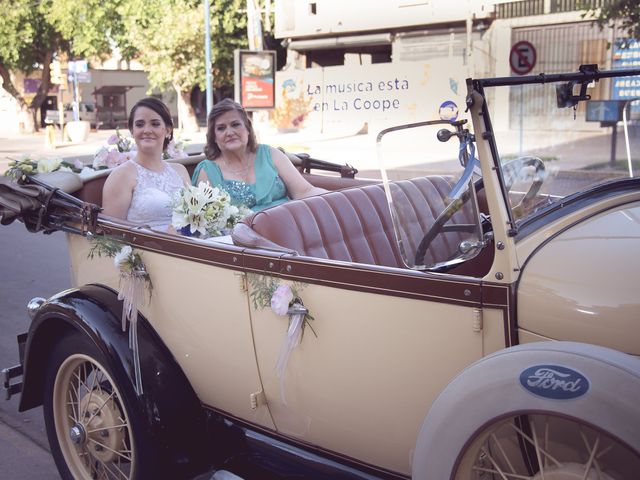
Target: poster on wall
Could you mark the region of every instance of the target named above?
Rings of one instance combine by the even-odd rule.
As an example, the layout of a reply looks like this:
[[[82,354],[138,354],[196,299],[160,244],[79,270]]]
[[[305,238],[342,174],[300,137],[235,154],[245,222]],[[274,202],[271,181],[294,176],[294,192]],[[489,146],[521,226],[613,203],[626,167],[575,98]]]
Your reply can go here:
[[[390,126],[420,121],[443,119],[452,120],[458,117],[460,109],[465,107],[465,79],[468,73],[465,66],[459,62],[446,59],[433,59],[428,62],[405,62],[365,65],[359,67],[347,66],[336,66],[280,71],[276,75],[276,106],[270,118],[272,125],[282,132],[304,129],[330,134],[335,133],[350,134],[379,131]]]
[[[257,51],[237,50],[234,53],[235,67],[235,98],[243,107],[249,110],[266,109],[273,109],[275,106],[275,81],[276,59],[275,51]]]

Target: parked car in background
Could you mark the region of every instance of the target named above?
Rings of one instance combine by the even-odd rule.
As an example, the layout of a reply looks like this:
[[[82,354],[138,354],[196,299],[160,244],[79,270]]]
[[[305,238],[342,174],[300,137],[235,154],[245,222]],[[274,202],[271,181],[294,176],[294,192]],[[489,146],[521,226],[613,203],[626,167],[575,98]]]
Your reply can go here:
[[[79,107],[79,121],[86,121],[90,122],[91,127],[95,128],[98,124],[95,104],[91,103],[80,102]],[[53,110],[51,109],[46,111],[45,123],[59,126],[60,122],[60,114],[59,110]],[[73,108],[72,104],[65,104],[64,109],[64,124],[74,120]]]
[[[549,479],[634,480],[640,471],[640,195],[639,140],[626,137],[612,157],[610,125],[585,121],[588,85],[640,74],[640,70],[602,71],[589,64],[571,73],[467,80],[466,106],[458,106],[461,118],[436,119],[386,129],[378,135],[382,180],[353,177],[354,170],[306,158],[291,158],[312,184],[330,190],[323,195],[290,201],[246,217],[230,235],[206,239],[172,234],[99,214],[105,171],[81,177],[63,172],[0,182],[0,215],[4,224],[19,218],[30,231],[67,231],[74,288],[29,303],[32,326],[18,338],[19,363],[4,370],[6,395],[20,395],[20,411],[42,405],[51,451],[62,478],[210,478],[225,470],[245,478],[473,480]],[[490,99],[517,96],[530,114],[491,110]],[[532,121],[518,130],[496,131],[491,120],[500,114]],[[203,157],[182,160],[190,169]],[[622,106],[635,112],[633,101]]]

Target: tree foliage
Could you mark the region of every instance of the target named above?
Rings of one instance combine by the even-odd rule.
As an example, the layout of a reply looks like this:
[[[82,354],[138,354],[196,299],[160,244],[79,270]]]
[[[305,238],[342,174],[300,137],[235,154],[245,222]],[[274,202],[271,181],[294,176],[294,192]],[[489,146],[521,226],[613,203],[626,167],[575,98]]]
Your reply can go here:
[[[629,39],[640,39],[640,2],[637,0],[613,0],[608,2],[604,2],[600,8],[591,8],[592,2],[587,1],[582,4],[588,10],[587,15],[594,19],[601,29],[605,26],[618,26]]]
[[[46,96],[50,83],[49,66],[55,51],[66,48],[67,44],[64,39],[46,20],[40,5],[34,5],[30,0],[0,0],[0,7],[3,13],[0,18],[0,75],[3,81],[3,88],[14,96],[24,111],[31,107],[33,112],[42,102]],[[42,82],[30,105],[13,83],[10,71],[18,70],[28,74],[39,68],[43,69]]]
[[[149,71],[149,79],[152,87],[165,88],[169,85],[179,86],[184,90],[189,90],[196,86],[204,89],[205,83],[204,22],[204,11],[203,2],[198,0],[129,0],[122,10],[122,15],[127,27],[129,43],[139,50],[138,58]],[[246,16],[242,8],[244,0],[213,0],[211,7],[211,27],[214,86],[219,87],[233,82],[233,49],[246,47]]]
[[[205,90],[204,9],[202,0],[84,0],[80,3],[76,0],[0,0],[3,14],[0,18],[0,73],[5,89],[15,97],[24,109],[29,107],[34,115],[46,96],[50,85],[49,65],[56,56],[75,58],[103,58],[115,49],[126,59],[137,58],[149,73],[150,86],[154,89],[175,88],[179,95],[179,101],[187,104],[192,89],[197,86]],[[211,0],[211,33],[213,86],[219,88],[233,84],[233,50],[247,47],[245,0]],[[26,74],[38,69],[42,70],[41,89],[29,106],[11,81],[11,71],[21,70]]]
[[[123,57],[130,60],[136,53],[136,49],[128,43],[128,37],[120,11],[127,0],[111,0],[107,2],[100,0],[84,0],[80,3],[76,0],[42,0],[41,8],[47,21],[65,38],[69,40],[69,52],[75,56],[84,58],[99,57],[103,58],[117,46]]]
[[[197,129],[195,115],[189,101],[191,92],[197,85],[203,91],[205,87],[205,41],[204,6],[202,0],[126,0],[120,9],[120,13],[126,28],[128,43],[138,51],[137,58],[149,73],[149,81],[152,88],[163,90],[173,85],[178,95],[178,106],[182,127],[189,129]],[[245,0],[214,0],[211,4],[211,34],[213,87],[219,88],[233,83],[233,50],[237,48],[246,48],[246,16],[242,8]]]
[[[38,2],[31,0],[0,0],[0,7],[3,13],[0,18],[0,75],[3,80],[3,88],[15,98],[23,110],[30,110],[34,127],[37,129],[36,112],[47,96],[50,86],[50,64],[55,57],[60,55],[99,56],[107,54],[123,36],[124,31],[113,11],[114,6],[126,0],[114,0],[110,2],[63,0],[45,0]],[[20,71],[27,75],[36,70],[41,70],[41,82],[37,93],[29,103],[26,98],[13,83],[11,71]]]

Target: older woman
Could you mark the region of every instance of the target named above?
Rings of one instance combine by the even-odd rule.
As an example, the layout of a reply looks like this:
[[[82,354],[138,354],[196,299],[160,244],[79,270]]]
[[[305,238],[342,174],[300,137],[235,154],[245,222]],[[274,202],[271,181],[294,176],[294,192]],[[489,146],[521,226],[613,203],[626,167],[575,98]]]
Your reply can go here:
[[[135,158],[120,165],[113,170],[104,184],[102,205],[104,214],[124,219],[133,222],[161,228],[168,228],[171,222],[172,210],[171,202],[174,194],[184,186],[190,183],[188,172],[182,164],[170,164],[163,160],[163,153],[173,137],[173,124],[170,112],[164,103],[152,96],[138,101],[131,110],[128,121],[129,129],[136,144],[137,150]]]
[[[194,184],[204,181],[222,188],[230,194],[233,204],[243,204],[255,212],[285,202],[291,198],[296,199],[325,192],[325,190],[315,187],[308,183],[287,157],[281,151],[264,144],[257,144],[252,124],[245,111],[239,104],[229,99],[225,99],[215,105],[208,116],[205,152],[207,159],[198,164],[192,177]]]

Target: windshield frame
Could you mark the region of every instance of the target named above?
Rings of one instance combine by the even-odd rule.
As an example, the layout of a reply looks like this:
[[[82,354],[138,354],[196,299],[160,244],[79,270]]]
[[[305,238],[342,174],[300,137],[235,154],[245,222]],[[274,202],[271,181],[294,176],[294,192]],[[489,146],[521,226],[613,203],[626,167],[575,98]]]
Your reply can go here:
[[[468,119],[461,119],[456,121],[437,119],[398,125],[384,129],[377,135],[376,144],[382,179],[382,183],[390,213],[396,242],[405,267],[413,270],[427,272],[444,272],[479,255],[489,242],[483,230],[483,221],[478,202],[476,189],[479,179],[473,176],[480,165],[479,159],[474,156],[475,135],[470,131],[471,124]],[[391,190],[391,182],[388,175],[382,147],[382,139],[390,133],[428,126],[442,126],[435,138],[444,143],[455,137],[460,143],[457,149],[458,160],[462,168],[460,175],[445,198],[446,202],[443,209],[434,216],[434,222],[423,235],[420,244],[415,251],[409,251],[404,242],[402,232],[402,221],[399,217],[394,196]],[[427,248],[438,235],[445,233],[446,229],[452,232],[455,227],[447,223],[464,208],[472,210],[468,213],[473,223],[464,224],[465,233],[469,234],[467,238],[459,244],[456,253],[444,260],[438,260],[426,263],[424,259]],[[441,139],[440,133],[450,132]]]
[[[636,76],[640,75],[640,69],[624,69],[599,71],[596,65],[582,65],[577,73],[543,74],[528,76],[500,77],[480,79],[468,79],[467,84],[470,100],[472,97],[471,92],[476,92],[482,96],[481,115],[484,122],[484,130],[483,139],[487,141],[491,155],[492,168],[498,172],[498,180],[501,195],[506,206],[507,224],[507,235],[513,237],[520,237],[519,232],[531,231],[530,225],[540,224],[540,218],[558,211],[559,207],[590,194],[593,188],[570,195],[558,205],[534,213],[517,221],[510,205],[504,170],[503,170],[497,143],[486,98],[485,88],[504,87],[537,84],[559,84],[573,82],[577,85],[585,86],[590,83],[605,78]],[[598,186],[595,190],[600,190],[607,186]],[[586,98],[580,98],[576,101],[588,100]],[[612,182],[617,184],[621,179]]]

